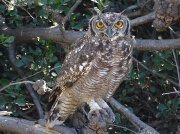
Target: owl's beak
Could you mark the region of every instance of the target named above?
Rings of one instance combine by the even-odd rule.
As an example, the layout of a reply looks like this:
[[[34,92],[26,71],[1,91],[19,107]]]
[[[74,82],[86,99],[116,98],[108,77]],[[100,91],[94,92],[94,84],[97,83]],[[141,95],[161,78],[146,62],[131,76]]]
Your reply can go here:
[[[110,38],[112,35],[112,30],[110,26],[108,26],[107,30],[107,34]]]

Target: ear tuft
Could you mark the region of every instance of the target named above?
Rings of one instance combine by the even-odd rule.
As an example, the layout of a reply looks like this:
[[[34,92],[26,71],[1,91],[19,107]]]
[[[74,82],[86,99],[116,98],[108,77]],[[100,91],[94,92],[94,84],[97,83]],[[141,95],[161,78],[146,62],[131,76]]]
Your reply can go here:
[[[100,10],[99,9],[95,7],[96,8],[91,8],[89,9],[92,14],[95,15],[101,14]]]

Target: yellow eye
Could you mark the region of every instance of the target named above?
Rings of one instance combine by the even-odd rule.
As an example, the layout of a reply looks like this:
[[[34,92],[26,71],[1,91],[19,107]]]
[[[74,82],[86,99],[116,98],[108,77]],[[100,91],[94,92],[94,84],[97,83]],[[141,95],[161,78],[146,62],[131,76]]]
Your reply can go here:
[[[115,26],[118,28],[122,27],[123,23],[122,21],[117,21],[119,22],[115,23]]]
[[[99,28],[103,28],[104,26],[104,24],[103,23],[99,21],[100,22],[96,22],[96,26]]]

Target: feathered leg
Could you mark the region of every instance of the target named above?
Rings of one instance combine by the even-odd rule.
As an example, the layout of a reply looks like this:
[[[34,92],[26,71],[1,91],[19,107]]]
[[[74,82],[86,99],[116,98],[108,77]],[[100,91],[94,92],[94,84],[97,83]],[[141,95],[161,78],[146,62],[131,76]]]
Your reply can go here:
[[[109,123],[111,123],[115,121],[115,116],[112,110],[105,101],[101,98],[97,98],[96,101],[99,105],[99,106],[105,110],[106,110],[107,114],[108,112],[108,117],[106,118],[106,122]]]
[[[46,127],[51,128],[55,125],[59,125],[63,124],[63,123],[67,118],[70,114],[72,114],[76,111],[78,104],[78,100],[73,95],[70,89],[66,89],[68,90],[63,91],[57,98],[54,103],[51,109],[48,114],[47,122]]]

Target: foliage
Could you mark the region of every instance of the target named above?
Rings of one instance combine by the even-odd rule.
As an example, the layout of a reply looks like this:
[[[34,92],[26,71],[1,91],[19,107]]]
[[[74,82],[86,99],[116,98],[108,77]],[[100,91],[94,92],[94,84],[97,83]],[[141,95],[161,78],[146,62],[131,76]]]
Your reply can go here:
[[[123,82],[114,96],[118,101],[138,116],[140,119],[154,127],[164,134],[175,133],[180,116],[180,100],[177,95],[174,94],[162,96],[162,93],[171,92],[175,86],[166,79],[169,78],[178,84],[177,72],[173,55],[171,50],[154,52],[140,51],[135,50],[133,56],[144,64],[149,70],[144,69],[142,66],[134,62],[130,73],[126,81]],[[56,44],[49,40],[45,41],[38,38],[36,43],[20,44],[16,47],[16,60],[14,61],[15,65],[21,68],[25,73],[29,81],[30,80],[35,81],[39,79],[45,79],[49,87],[51,87],[59,71],[59,66],[62,64],[65,54],[59,44]],[[18,0],[13,3],[10,1],[0,2],[0,12],[6,20],[6,22],[12,29],[21,26],[42,26],[51,26],[57,23],[52,19],[51,15],[47,13],[46,8],[49,6],[60,11],[60,15],[63,17],[67,14],[71,7],[75,2],[75,0],[36,0],[32,1],[24,0],[25,1]],[[17,116],[27,118],[27,117],[35,119],[37,118],[37,113],[35,112],[34,105],[23,85],[16,85],[8,88],[3,92],[0,93],[0,109],[14,112],[12,116]],[[4,35],[0,35],[0,64],[1,68],[0,73],[0,88],[12,82],[17,82],[22,80],[15,69],[13,67],[9,60],[7,51],[9,43],[13,42],[14,37],[8,37]],[[66,29],[85,30],[86,28],[80,20],[89,19],[92,14],[88,9],[90,7],[97,7],[101,12],[108,4],[107,0],[92,0],[83,3],[74,11],[65,27]],[[171,33],[166,29],[161,32],[156,32],[154,28],[152,28],[151,23],[132,28],[132,34],[136,36],[136,38],[151,39],[157,39],[160,37],[163,39],[169,38]],[[128,128],[132,130],[137,131],[129,121],[128,123],[126,118],[114,108],[114,110],[116,117],[115,125],[109,126],[111,133],[124,134],[131,134],[132,132],[124,128]],[[136,2],[133,0],[130,2],[123,0],[115,0],[112,2],[121,2],[125,8]],[[46,103],[46,96],[41,96],[37,95],[41,103]],[[178,62],[179,60],[179,51],[176,51],[176,56]],[[157,77],[156,72],[161,75]],[[116,126],[123,126],[123,129]],[[95,2],[93,5],[91,1]],[[174,27],[178,28],[175,24]],[[56,69],[51,70],[52,68]]]

